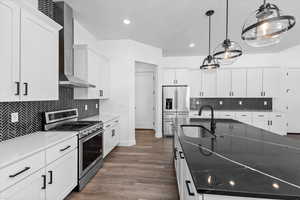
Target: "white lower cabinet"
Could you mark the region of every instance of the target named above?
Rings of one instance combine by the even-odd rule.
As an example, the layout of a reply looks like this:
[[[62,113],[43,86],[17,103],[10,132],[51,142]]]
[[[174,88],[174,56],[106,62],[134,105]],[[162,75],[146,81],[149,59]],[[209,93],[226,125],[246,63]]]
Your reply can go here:
[[[46,199],[49,200],[59,200],[63,199],[76,187],[77,183],[77,159],[78,155],[77,154],[77,149],[74,149],[73,151],[53,162],[53,163],[46,167],[46,172],[48,175],[47,180],[46,195]]]
[[[3,200],[45,200],[45,190],[44,183],[45,169],[40,169],[40,170],[26,178],[19,182],[15,185],[4,191],[4,192],[0,193],[0,199]]]
[[[112,120],[104,123],[104,127],[103,142],[103,154],[105,158],[119,143],[120,141],[120,125],[119,118],[116,118]]]
[[[0,170],[0,178],[5,181],[7,185],[0,185],[0,199],[3,200],[62,200],[77,186],[78,174],[78,151],[77,144],[72,146],[77,139],[77,136],[76,136],[68,140],[62,142],[15,163],[12,164]],[[60,154],[55,154],[55,156],[51,156],[47,151],[48,150],[54,154],[53,148],[60,152]],[[55,159],[50,162],[47,162],[47,156]],[[63,144],[63,149],[60,145]]]

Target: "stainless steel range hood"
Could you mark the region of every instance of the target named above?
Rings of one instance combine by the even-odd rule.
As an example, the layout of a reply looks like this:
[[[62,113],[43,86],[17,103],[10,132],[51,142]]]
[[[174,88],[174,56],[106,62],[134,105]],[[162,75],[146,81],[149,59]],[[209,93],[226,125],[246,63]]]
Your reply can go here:
[[[56,22],[60,24],[63,28],[59,34],[59,84],[60,86],[76,88],[84,88],[95,87],[95,85],[91,84],[86,81],[81,79],[78,77],[74,76],[74,26],[73,9],[69,5],[64,2],[54,2],[54,18]]]

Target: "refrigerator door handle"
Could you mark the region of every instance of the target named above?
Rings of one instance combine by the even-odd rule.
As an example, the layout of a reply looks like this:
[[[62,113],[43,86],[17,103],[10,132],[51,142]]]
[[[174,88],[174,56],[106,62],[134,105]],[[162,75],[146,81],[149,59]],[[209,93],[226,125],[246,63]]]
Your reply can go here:
[[[175,109],[178,110],[178,91],[176,87],[175,92]]]

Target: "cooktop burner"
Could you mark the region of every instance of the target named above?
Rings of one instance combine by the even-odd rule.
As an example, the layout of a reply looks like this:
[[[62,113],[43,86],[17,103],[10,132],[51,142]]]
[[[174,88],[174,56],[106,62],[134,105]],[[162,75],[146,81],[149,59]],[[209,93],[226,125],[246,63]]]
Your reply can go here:
[[[85,129],[98,123],[100,122],[92,121],[77,121],[75,122],[67,122],[63,124],[57,126],[49,130],[54,131],[52,130],[59,131],[79,131]]]

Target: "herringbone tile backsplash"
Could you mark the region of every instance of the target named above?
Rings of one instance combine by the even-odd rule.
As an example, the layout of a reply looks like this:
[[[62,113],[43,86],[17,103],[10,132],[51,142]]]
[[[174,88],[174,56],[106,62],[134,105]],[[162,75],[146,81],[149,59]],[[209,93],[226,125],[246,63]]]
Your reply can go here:
[[[43,112],[74,108],[78,108],[79,112],[79,118],[83,118],[99,114],[99,109],[96,109],[96,104],[100,105],[98,99],[88,100],[73,100],[73,88],[68,88],[60,87],[59,96],[59,101],[49,101],[27,102],[10,102],[0,103],[0,141],[6,140],[20,136],[43,130]],[[11,123],[11,113],[15,112],[19,112],[19,122],[15,123]],[[83,106],[88,105],[88,109],[86,112]]]

